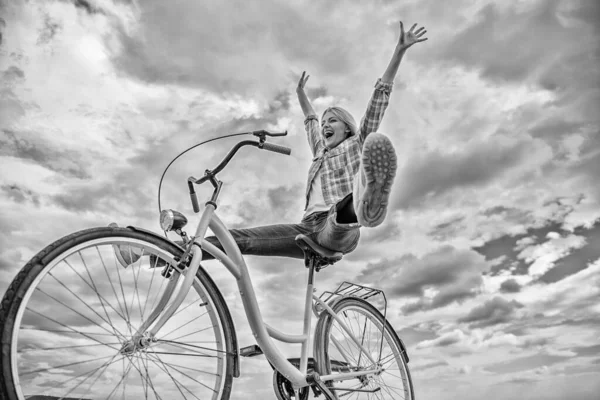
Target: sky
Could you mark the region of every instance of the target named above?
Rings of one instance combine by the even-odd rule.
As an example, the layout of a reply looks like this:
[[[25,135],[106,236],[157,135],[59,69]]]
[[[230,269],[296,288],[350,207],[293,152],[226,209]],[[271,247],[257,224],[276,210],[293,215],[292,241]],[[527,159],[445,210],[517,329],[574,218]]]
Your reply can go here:
[[[359,120],[377,79],[383,74],[399,36],[398,21],[426,27],[428,40],[409,49],[399,69],[380,131],[390,137],[398,153],[399,165],[385,222],[377,228],[362,229],[359,247],[339,263],[317,274],[316,291],[332,290],[344,279],[386,291],[389,318],[408,348],[417,398],[506,399],[517,391],[522,399],[592,399],[600,390],[600,134],[600,3],[594,0],[462,0],[352,1],[233,1],[86,0],[0,1],[0,294],[4,292],[21,267],[48,244],[74,231],[116,222],[159,232],[157,190],[164,167],[181,151],[204,140],[257,129],[288,130],[288,136],[271,141],[292,148],[291,157],[244,148],[219,177],[224,183],[218,213],[230,228],[298,222],[303,214],[306,178],[311,158],[294,89],[303,70],[310,75],[306,90],[318,114],[331,105],[344,106]],[[300,260],[248,256],[247,262],[266,321],[287,332],[300,332],[306,270]],[[184,212],[192,227],[199,221],[189,202],[185,180],[215,166],[239,137],[205,144],[182,157],[169,169],[162,186],[161,205]],[[272,398],[270,365],[261,357],[242,360],[242,377],[234,381],[234,399],[243,399],[250,390],[259,398]],[[254,344],[233,278],[211,261],[206,265],[231,307],[241,346]],[[200,199],[208,199],[210,189],[198,188]]]

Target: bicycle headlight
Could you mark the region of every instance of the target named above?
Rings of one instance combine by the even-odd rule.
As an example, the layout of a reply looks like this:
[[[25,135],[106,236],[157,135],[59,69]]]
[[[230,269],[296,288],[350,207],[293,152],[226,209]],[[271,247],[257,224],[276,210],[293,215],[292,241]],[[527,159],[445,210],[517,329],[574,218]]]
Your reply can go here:
[[[184,227],[188,223],[187,219],[184,215],[177,211],[169,209],[166,209],[160,212],[160,224],[161,228],[165,231],[172,231],[180,229]]]

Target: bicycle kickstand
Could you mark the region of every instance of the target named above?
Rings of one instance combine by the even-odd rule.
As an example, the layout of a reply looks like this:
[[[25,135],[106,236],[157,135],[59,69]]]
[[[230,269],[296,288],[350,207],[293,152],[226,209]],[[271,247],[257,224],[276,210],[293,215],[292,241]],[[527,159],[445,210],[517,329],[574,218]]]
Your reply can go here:
[[[307,374],[306,381],[312,386],[316,386],[324,395],[327,400],[338,400],[338,398],[325,384],[320,378],[320,376],[317,372],[312,372]]]

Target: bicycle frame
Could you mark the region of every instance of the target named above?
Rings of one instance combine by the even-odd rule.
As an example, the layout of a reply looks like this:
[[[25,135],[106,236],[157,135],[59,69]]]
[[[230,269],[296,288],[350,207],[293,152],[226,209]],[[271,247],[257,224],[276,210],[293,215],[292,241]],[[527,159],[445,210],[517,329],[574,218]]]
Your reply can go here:
[[[308,386],[307,377],[308,356],[311,343],[311,327],[312,313],[317,311],[313,308],[313,301],[334,318],[373,365],[373,369],[330,375],[320,376],[321,381],[331,380],[335,376],[336,380],[352,379],[358,376],[380,372],[381,368],[347,326],[325,302],[313,294],[314,266],[310,266],[306,291],[304,317],[302,334],[296,335],[284,333],[270,326],[264,322],[259,308],[251,279],[244,259],[238,246],[227,228],[216,214],[217,201],[223,184],[215,178],[216,173],[222,170],[238,149],[245,145],[252,145],[278,152],[285,148],[264,143],[264,131],[256,131],[262,135],[260,142],[245,141],[238,143],[216,169],[212,171],[207,170],[205,175],[202,179],[189,178],[188,183],[194,212],[200,212],[193,185],[209,181],[213,184],[214,190],[212,197],[206,204],[195,233],[187,248],[192,257],[187,268],[179,271],[186,277],[176,293],[177,282],[174,278],[167,287],[156,307],[134,336],[133,342],[150,340],[154,339],[161,328],[178,309],[191,287],[200,265],[203,250],[208,252],[223,264],[236,279],[247,319],[257,342],[270,364],[297,388]],[[274,344],[272,338],[283,342],[301,344],[300,364],[298,368],[285,358]],[[223,246],[224,252],[204,239],[209,227]],[[345,357],[340,345],[333,337],[333,343]],[[163,310],[176,292],[175,298],[167,310]]]
[[[216,214],[213,201],[206,205],[199,222],[191,249],[192,259],[187,269],[183,271],[185,278],[178,292],[175,295],[176,282],[171,281],[156,308],[138,330],[138,338],[145,332],[150,338],[154,338],[161,328],[178,309],[190,289],[200,265],[203,249],[211,254],[224,265],[236,279],[247,319],[257,343],[270,363],[297,388],[304,387],[309,385],[306,379],[309,352],[311,343],[311,324],[313,309],[313,301],[334,318],[375,367],[373,369],[321,376],[322,381],[330,380],[335,376],[336,380],[351,379],[361,375],[376,373],[381,370],[377,363],[345,324],[325,302],[313,294],[313,285],[314,269],[310,268],[306,291],[303,330],[302,334],[297,335],[284,333],[266,324],[263,320],[248,270],[240,250],[228,229]],[[283,342],[301,344],[300,367],[296,367],[283,355],[275,345],[272,338]],[[204,239],[208,227],[212,230],[224,248],[225,253]],[[160,312],[174,294],[175,298],[167,310]],[[339,346],[333,339],[334,345]]]

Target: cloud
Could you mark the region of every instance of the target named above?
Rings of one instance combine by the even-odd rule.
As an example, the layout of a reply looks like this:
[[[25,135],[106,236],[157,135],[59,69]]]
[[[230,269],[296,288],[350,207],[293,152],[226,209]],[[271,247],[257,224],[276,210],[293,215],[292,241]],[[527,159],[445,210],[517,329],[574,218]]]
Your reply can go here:
[[[562,237],[557,234],[549,236],[549,240],[541,244],[527,247],[516,256],[520,259],[524,259],[526,263],[530,264],[528,271],[530,275],[537,277],[542,275],[554,267],[556,260],[563,258],[573,250],[571,249],[577,249],[582,247],[586,244],[586,240],[584,236],[570,235]]]
[[[473,142],[454,152],[434,151],[407,160],[406,166],[401,169],[397,181],[400,183],[393,201],[394,207],[401,208],[422,205],[424,200],[432,196],[438,196],[448,191],[471,186],[484,186],[493,180],[499,179],[503,173],[511,169],[519,167],[525,156],[531,154],[536,147],[536,143],[525,140],[508,140],[500,137],[478,143]]]
[[[43,136],[38,133],[30,132],[17,132],[5,129],[0,134],[0,156],[11,156],[30,161],[54,171],[71,177],[80,178],[85,178],[90,176],[81,155],[73,151],[60,149],[51,142],[46,140]]]
[[[500,291],[506,293],[515,293],[520,291],[521,287],[518,282],[514,279],[506,279],[508,280],[503,281],[501,285],[500,286]]]
[[[482,257],[473,252],[461,250],[448,246],[443,246],[437,250],[422,257],[418,258],[413,255],[408,255],[392,260],[385,260],[379,263],[369,265],[363,269],[358,277],[359,281],[372,283],[376,286],[384,289],[388,296],[395,297],[420,297],[418,301],[407,304],[401,309],[407,313],[438,308],[476,295],[482,283],[482,274],[488,270],[489,266],[484,262]],[[431,289],[435,294],[430,294]]]
[[[515,300],[509,301],[500,297],[495,297],[474,308],[465,316],[458,319],[459,322],[474,323],[474,326],[478,326],[482,327],[509,322],[514,316],[514,311],[524,306]]]

